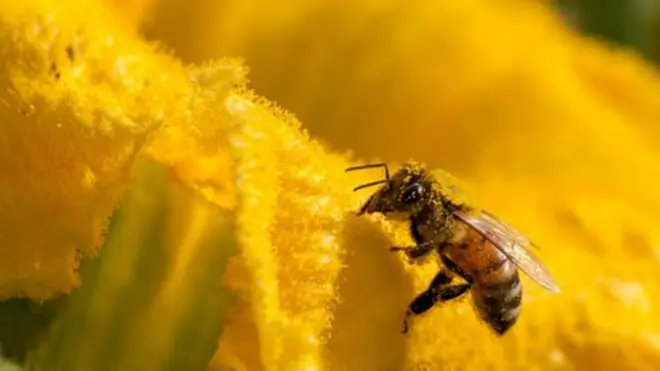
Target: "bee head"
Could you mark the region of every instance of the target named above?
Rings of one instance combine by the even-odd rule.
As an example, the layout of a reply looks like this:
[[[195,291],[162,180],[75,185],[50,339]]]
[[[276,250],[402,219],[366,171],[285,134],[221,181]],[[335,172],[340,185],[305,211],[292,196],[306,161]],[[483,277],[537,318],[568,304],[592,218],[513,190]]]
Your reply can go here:
[[[389,171],[386,164],[378,164],[366,165],[348,168],[347,171],[376,167],[383,167],[385,170],[385,179],[365,184],[353,189],[357,190],[371,186],[382,185],[368,200],[359,211],[357,215],[376,213],[397,213],[416,214],[424,207],[431,198],[431,193],[432,189],[427,172],[421,164],[412,162],[408,162],[401,167],[397,172],[390,176]]]

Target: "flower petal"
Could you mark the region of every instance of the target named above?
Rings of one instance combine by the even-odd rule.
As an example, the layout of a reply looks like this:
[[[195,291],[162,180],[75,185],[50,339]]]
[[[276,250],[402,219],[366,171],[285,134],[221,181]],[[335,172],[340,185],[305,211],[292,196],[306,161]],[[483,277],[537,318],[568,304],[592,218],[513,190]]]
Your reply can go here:
[[[0,81],[0,115],[3,123],[0,127],[0,207],[3,211],[0,233],[3,237],[0,257],[0,298],[23,296],[44,300],[62,292],[69,292],[78,282],[75,272],[81,258],[95,256],[107,225],[107,220],[128,184],[131,165],[150,134],[162,123],[163,117],[158,115],[179,102],[187,84],[180,67],[168,58],[155,55],[152,50],[116,28],[100,9],[73,2],[64,5],[46,1],[4,2],[0,7],[0,51],[4,66]]]

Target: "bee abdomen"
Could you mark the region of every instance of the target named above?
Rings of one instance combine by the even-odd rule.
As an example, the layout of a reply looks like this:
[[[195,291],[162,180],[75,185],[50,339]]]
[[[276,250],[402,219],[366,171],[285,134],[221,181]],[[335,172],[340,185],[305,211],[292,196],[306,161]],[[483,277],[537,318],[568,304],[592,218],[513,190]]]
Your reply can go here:
[[[522,284],[516,271],[505,280],[495,283],[476,283],[474,292],[478,295],[474,295],[475,303],[484,321],[488,323],[495,331],[497,334],[502,335],[508,331],[516,322],[520,313],[522,296]]]

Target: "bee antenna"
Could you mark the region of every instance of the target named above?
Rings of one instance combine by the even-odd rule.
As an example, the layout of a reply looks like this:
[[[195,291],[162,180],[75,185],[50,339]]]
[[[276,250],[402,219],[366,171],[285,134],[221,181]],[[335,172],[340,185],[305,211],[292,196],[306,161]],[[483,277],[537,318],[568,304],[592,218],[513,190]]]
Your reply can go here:
[[[350,171],[366,169],[370,168],[374,168],[383,167],[385,171],[385,177],[386,181],[390,181],[390,174],[389,169],[387,163],[376,163],[374,164],[369,164],[350,167],[346,169],[345,168],[345,172],[350,172]],[[376,183],[376,184],[380,184],[381,183]]]
[[[381,184],[390,182],[390,180],[386,179],[385,180],[381,180],[368,183],[358,186],[353,189],[353,191],[356,191],[365,188]]]

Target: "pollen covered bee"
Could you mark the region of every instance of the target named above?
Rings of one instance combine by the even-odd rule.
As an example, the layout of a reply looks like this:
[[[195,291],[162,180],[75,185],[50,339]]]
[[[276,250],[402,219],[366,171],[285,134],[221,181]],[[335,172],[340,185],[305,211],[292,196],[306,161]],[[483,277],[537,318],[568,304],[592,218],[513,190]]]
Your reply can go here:
[[[346,171],[382,167],[385,171],[385,179],[354,187],[355,191],[368,187],[382,185],[359,210],[358,215],[375,213],[390,214],[404,214],[410,221],[411,233],[416,246],[391,247],[389,251],[402,251],[411,259],[419,259],[434,251],[439,255],[444,267],[433,279],[426,290],[418,295],[409,305],[403,320],[403,333],[408,332],[410,318],[426,312],[436,304],[458,298],[471,291],[474,305],[482,320],[499,335],[506,333],[516,322],[520,314],[522,297],[522,286],[518,273],[519,268],[546,289],[558,293],[559,289],[550,274],[536,256],[530,251],[531,241],[509,225],[488,212],[473,206],[457,186],[458,181],[449,174],[441,170],[428,171],[422,164],[410,161],[391,176],[386,163],[350,167]],[[456,282],[455,278],[459,278],[465,282]]]

